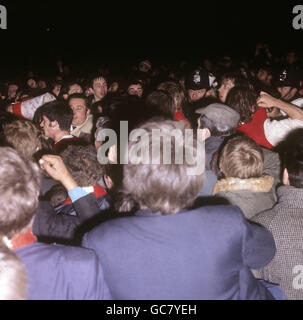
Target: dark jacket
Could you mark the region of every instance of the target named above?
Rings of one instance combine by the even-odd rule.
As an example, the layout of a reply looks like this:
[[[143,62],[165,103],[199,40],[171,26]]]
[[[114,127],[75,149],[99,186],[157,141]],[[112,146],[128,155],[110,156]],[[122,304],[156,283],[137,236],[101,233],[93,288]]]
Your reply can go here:
[[[108,300],[112,298],[105,282],[101,265],[97,257],[93,251],[82,248],[69,247],[58,245],[49,245],[36,242],[23,248],[14,251],[24,264],[28,282],[28,287],[27,300],[101,300],[103,299]]]
[[[152,213],[148,210],[137,212],[135,217],[128,217],[106,222],[96,228],[84,236],[82,243],[84,247],[94,249],[101,261],[104,269],[104,275],[114,299],[155,299],[159,300],[232,299],[272,299],[271,295],[253,276],[250,269],[267,265],[275,255],[275,246],[271,233],[264,228],[249,223],[237,207],[229,206],[209,206],[190,211],[184,211],[177,214],[165,215],[158,213]]]
[[[89,223],[93,219],[102,214],[99,204],[94,194],[89,194],[86,196],[81,198],[68,207],[73,208],[78,215],[62,214],[57,214],[54,209],[48,201],[39,201],[39,203],[33,226],[33,233],[41,242],[53,242],[76,245],[81,243],[81,237],[83,233],[81,229],[84,225]],[[103,206],[106,207],[107,203]]]

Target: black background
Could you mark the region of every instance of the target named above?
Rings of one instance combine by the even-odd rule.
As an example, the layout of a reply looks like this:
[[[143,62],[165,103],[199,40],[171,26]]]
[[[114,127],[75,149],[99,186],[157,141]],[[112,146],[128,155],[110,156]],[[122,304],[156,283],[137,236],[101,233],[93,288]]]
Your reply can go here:
[[[296,3],[287,1],[272,3],[265,1],[242,2],[202,1],[178,1],[162,0],[161,2],[145,0],[139,1],[57,1],[6,1],[0,0],[0,4],[5,5],[8,11],[8,30],[0,30],[1,50],[0,54],[2,70],[16,71],[35,65],[51,65],[59,57],[77,64],[94,64],[106,60],[113,60],[120,62],[133,58],[143,57],[168,60],[185,58],[220,57],[226,55],[237,57],[252,55],[257,41],[268,41],[276,54],[292,48],[302,51],[303,30],[294,30],[292,24],[295,15],[291,12]]]

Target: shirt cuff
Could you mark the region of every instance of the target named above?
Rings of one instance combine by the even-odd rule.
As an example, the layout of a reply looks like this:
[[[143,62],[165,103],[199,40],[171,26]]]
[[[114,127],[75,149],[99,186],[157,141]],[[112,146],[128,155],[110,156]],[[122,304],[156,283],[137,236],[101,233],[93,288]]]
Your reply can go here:
[[[73,203],[80,199],[80,198],[84,197],[89,194],[88,193],[80,187],[78,187],[80,186],[76,187],[68,192],[68,194],[72,202]]]

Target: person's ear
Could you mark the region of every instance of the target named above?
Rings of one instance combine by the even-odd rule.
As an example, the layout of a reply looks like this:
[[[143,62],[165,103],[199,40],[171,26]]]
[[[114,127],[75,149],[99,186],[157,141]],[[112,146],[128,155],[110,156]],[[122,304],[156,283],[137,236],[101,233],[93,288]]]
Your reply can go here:
[[[86,114],[87,116],[91,114],[91,110],[89,109],[88,108]]]
[[[289,186],[290,186],[289,175],[288,171],[285,167],[283,174],[283,184]]]
[[[208,130],[210,129],[205,128],[203,129],[198,129],[198,137],[199,141],[204,141],[208,139],[211,135],[210,131]]]
[[[57,120],[51,122],[51,127],[54,128],[60,128],[59,124]]]

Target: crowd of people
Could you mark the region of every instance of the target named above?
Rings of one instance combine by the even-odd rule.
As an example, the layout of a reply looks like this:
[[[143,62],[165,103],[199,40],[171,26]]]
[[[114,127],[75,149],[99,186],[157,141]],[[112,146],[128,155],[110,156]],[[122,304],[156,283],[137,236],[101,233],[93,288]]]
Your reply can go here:
[[[147,300],[260,299],[264,300],[303,299],[303,289],[300,272],[303,259],[301,233],[303,229],[303,128],[303,71],[299,55],[293,50],[282,56],[275,56],[267,43],[258,43],[252,58],[239,60],[226,56],[216,61],[209,59],[155,64],[147,57],[121,69],[106,65],[92,73],[77,74],[60,60],[52,75],[42,76],[32,69],[25,75],[18,75],[0,84],[0,195],[0,299],[71,300]],[[127,124],[128,133],[138,129],[145,132],[144,145],[153,146],[153,133],[158,130],[163,138],[156,161],[138,162],[142,155],[132,152],[139,140],[129,138],[122,128],[121,123]],[[171,141],[171,159],[177,159],[177,150],[199,156],[198,145],[205,144],[205,166],[196,174],[187,174],[195,164],[191,161],[165,163],[164,139]],[[184,138],[189,129],[193,134],[193,144],[187,144]],[[117,140],[110,145],[108,131],[116,133]],[[182,133],[178,139],[171,134],[177,130]],[[130,161],[122,161],[126,152]]]

